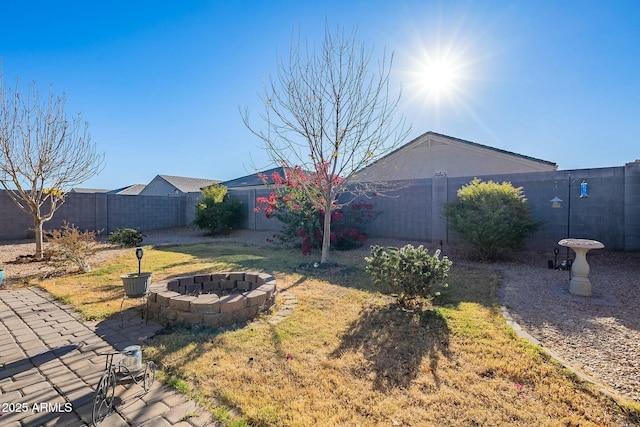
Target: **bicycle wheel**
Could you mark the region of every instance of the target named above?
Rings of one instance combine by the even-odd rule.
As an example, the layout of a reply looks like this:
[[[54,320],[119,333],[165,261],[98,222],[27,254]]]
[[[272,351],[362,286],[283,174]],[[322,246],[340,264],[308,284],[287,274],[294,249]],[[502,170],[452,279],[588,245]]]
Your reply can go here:
[[[92,422],[94,427],[99,426],[106,417],[111,413],[115,394],[116,380],[113,370],[108,370],[100,378],[95,394],[92,415]]]
[[[145,369],[144,376],[144,381],[143,386],[145,391],[148,392],[153,384],[155,380],[156,369],[157,371],[156,364],[152,361],[148,361]]]

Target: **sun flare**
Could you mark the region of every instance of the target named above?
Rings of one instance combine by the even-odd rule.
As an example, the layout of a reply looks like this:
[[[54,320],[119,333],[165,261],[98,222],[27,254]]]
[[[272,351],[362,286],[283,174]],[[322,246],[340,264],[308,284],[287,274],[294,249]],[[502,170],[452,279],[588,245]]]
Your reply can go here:
[[[448,44],[437,44],[429,45],[422,43],[408,55],[407,62],[403,64],[403,71],[412,101],[418,101],[425,109],[435,106],[439,108],[447,105],[457,105],[465,99],[469,79],[470,67],[474,60],[469,57],[469,50],[463,45],[458,45],[452,42]]]
[[[463,118],[479,124],[483,129],[487,128],[476,109],[479,102],[480,90],[497,75],[493,69],[493,59],[499,55],[482,35],[466,25],[463,16],[458,23],[456,20],[446,22],[435,19],[433,28],[428,30],[422,25],[409,24],[406,42],[400,47],[397,74],[402,83],[402,96],[408,112],[417,120],[428,122],[431,128],[445,130],[444,126],[448,126],[455,121]]]
[[[455,89],[455,85],[459,77],[457,74],[457,66],[452,62],[445,59],[439,59],[430,61],[424,64],[423,69],[420,74],[422,75],[420,83],[421,89],[430,94],[438,96],[446,94]]]

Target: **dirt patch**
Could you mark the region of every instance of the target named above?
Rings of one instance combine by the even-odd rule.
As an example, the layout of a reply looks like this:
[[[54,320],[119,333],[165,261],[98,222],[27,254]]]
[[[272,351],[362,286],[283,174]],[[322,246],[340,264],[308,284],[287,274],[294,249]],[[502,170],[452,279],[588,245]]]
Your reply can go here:
[[[309,276],[316,277],[329,277],[338,276],[346,273],[349,271],[349,267],[335,263],[328,263],[310,262],[308,263],[303,263],[294,268],[295,272]]]
[[[35,249],[35,242],[30,240],[14,240],[10,241],[0,241],[0,267],[5,270],[3,285],[8,287],[25,286],[34,278],[60,276],[78,273],[78,268],[74,265],[62,270],[51,264],[47,258],[40,260],[34,259]],[[202,230],[186,227],[146,231],[143,245],[175,245],[205,243],[221,241],[236,242],[257,245],[269,245],[267,240],[274,232],[258,232],[247,230],[240,230],[221,236],[205,236]],[[109,259],[132,253],[135,249],[110,244],[106,242],[107,236],[98,236],[98,245],[96,253],[88,259],[90,265],[97,265]],[[45,253],[50,245],[45,241],[44,245]]]

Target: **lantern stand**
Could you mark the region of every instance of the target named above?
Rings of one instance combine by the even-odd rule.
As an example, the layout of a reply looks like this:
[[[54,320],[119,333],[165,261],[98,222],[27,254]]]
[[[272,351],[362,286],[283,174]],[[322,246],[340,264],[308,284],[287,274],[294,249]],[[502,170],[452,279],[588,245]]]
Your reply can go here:
[[[567,238],[571,237],[570,233],[571,229],[571,188],[572,184],[571,173],[568,173],[568,188],[567,215]],[[570,250],[567,246],[566,253],[566,259],[558,266],[555,259],[553,265],[555,269],[569,270],[571,279],[571,270],[572,260],[570,260]],[[588,192],[589,190],[587,182],[583,179],[580,185],[580,198],[588,198],[589,196]],[[550,200],[553,208],[560,208],[563,200],[556,196]],[[557,258],[558,248],[554,249],[554,253]],[[551,263],[549,259],[548,266],[551,267]],[[556,187],[557,189],[557,182]]]
[[[145,298],[146,303],[145,306],[141,307],[142,319],[145,319],[145,311],[147,312],[146,323],[148,325],[148,298],[151,274],[150,272],[141,272],[141,260],[144,254],[143,248],[137,245],[135,253],[138,263],[138,272],[121,276],[124,287],[124,293],[120,308],[121,326],[124,326],[123,311],[123,307],[125,299],[130,298],[137,298],[135,299]]]

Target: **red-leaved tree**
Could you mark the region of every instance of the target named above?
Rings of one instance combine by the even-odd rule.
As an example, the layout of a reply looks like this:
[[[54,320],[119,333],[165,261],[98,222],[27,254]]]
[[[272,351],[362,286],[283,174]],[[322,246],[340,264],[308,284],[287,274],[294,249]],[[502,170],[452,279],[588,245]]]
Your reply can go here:
[[[395,121],[393,117],[397,110],[399,97],[390,96],[389,79],[391,64],[384,55],[372,72],[369,67],[372,51],[356,41],[355,34],[347,35],[339,27],[333,35],[326,26],[323,42],[317,52],[309,44],[292,43],[288,62],[279,61],[277,76],[269,80],[262,97],[266,110],[262,117],[267,129],[255,129],[250,125],[248,111],[243,114],[245,125],[263,141],[267,152],[275,164],[284,166],[285,170],[295,171],[299,168],[300,173],[287,174],[286,180],[295,182],[296,190],[305,195],[313,208],[323,212],[322,225],[323,233],[321,263],[329,262],[332,212],[352,202],[357,197],[372,190],[370,185],[354,184],[356,172],[390,152],[406,137],[403,120]],[[295,200],[287,200],[291,207],[295,206]]]
[[[299,166],[292,169],[284,169],[284,178],[279,172],[275,171],[268,177],[261,173],[259,174],[265,184],[271,187],[271,191],[268,197],[257,197],[257,203],[256,212],[264,211],[267,217],[279,219],[284,225],[280,233],[280,239],[284,241],[300,241],[303,254],[309,255],[313,247],[321,247],[323,240],[323,222],[325,211],[324,204],[316,203],[307,197],[303,183],[314,182],[317,178],[315,173],[305,172]],[[378,215],[373,210],[373,204],[360,202],[351,203],[348,208],[338,206],[336,199],[332,203],[332,210],[330,214],[331,228],[329,238],[331,246],[340,249],[350,249],[361,245],[367,237],[362,229],[366,223],[374,219]],[[340,178],[336,178],[336,183],[340,182]]]

